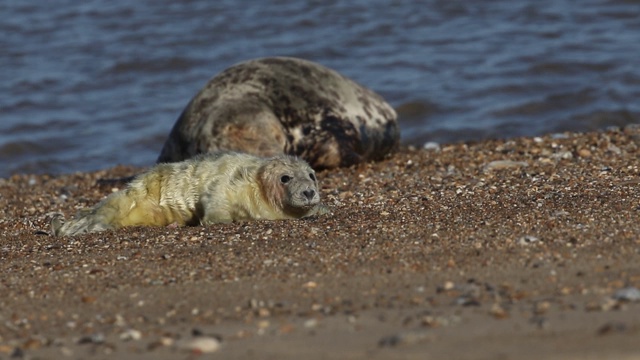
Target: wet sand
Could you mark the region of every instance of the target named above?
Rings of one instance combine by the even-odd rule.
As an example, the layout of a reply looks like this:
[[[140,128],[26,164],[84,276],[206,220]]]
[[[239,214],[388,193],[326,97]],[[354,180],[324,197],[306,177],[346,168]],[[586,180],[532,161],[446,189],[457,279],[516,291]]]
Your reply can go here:
[[[640,127],[619,130],[447,145],[431,150],[404,148],[386,161],[319,173],[324,201],[334,214],[305,220],[239,223],[191,228],[135,228],[61,239],[48,235],[51,216],[57,211],[71,217],[78,209],[92,205],[124,184],[98,180],[133,175],[142,169],[121,166],[103,171],[55,176],[18,175],[0,181],[0,273],[0,358],[183,359],[215,357],[230,359],[540,359],[640,358],[640,307]]]

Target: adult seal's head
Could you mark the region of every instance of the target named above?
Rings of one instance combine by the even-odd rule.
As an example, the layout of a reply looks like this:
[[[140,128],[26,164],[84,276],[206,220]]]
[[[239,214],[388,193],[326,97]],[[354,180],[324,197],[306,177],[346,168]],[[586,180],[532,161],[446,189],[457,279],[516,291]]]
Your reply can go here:
[[[257,59],[235,65],[212,78],[198,94],[190,101],[173,128],[158,158],[158,162],[176,162],[192,157],[197,154],[221,150],[241,151],[261,156],[273,156],[283,154],[295,155],[305,159],[314,169],[331,168],[350,165],[369,160],[380,160],[396,148],[399,141],[399,132],[396,112],[381,96],[332,70],[315,63],[295,58],[275,57]]]

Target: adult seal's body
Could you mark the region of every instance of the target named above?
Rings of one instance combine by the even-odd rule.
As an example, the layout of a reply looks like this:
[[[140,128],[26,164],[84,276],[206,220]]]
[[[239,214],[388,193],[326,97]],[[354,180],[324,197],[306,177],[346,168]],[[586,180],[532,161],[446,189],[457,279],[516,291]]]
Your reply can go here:
[[[198,156],[192,159],[176,163],[159,164],[134,179],[126,189],[112,194],[91,209],[81,211],[75,218],[65,223],[59,218],[53,219],[52,226],[55,235],[62,236],[101,231],[129,226],[163,226],[171,224],[186,225],[208,224],[241,220],[262,220],[294,219],[328,212],[327,208],[320,204],[318,186],[314,171],[307,163],[300,159],[284,155],[266,159],[247,154],[230,152],[219,152]]]
[[[347,166],[368,160],[380,160],[398,146],[399,134],[395,111],[381,96],[332,70],[315,63],[295,58],[275,57],[258,59],[238,64],[224,71],[210,80],[206,85],[189,103],[173,128],[158,158],[158,162],[171,162],[184,160],[197,154],[220,150],[240,151],[262,156],[272,156],[284,153],[304,158],[314,169],[320,169]]]

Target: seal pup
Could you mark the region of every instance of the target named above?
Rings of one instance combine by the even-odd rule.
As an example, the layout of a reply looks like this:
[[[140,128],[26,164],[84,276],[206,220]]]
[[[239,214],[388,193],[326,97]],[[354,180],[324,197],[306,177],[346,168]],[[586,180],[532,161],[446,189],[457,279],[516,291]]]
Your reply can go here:
[[[314,170],[303,160],[285,155],[269,158],[263,158],[248,154],[232,152],[218,152],[201,155],[183,162],[159,164],[139,175],[123,190],[111,194],[91,209],[80,211],[75,218],[65,223],[59,216],[51,221],[54,235],[62,236],[101,231],[129,226],[164,226],[175,223],[181,226],[227,222],[238,220],[267,220],[292,219],[328,213],[328,209],[320,203],[317,179]]]
[[[370,160],[380,160],[396,148],[399,142],[399,132],[396,112],[381,96],[334,71],[319,64],[297,58],[279,57],[270,57],[252,60],[234,65],[211,79],[189,103],[175,124],[158,158],[158,163],[181,161],[197,154],[220,150],[240,151],[262,156],[273,156],[284,153],[304,158],[315,170],[347,166]]]

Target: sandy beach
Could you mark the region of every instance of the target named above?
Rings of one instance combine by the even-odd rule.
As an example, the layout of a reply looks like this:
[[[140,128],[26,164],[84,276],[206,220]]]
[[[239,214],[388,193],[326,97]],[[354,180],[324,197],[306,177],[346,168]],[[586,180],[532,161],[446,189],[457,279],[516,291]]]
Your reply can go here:
[[[0,290],[0,359],[186,359],[215,357],[229,359],[640,359],[640,126],[622,128],[583,134],[572,133],[461,144],[443,144],[426,149],[402,148],[388,160],[318,173],[324,203],[331,207],[333,214],[303,220],[250,222],[187,228],[133,228],[66,238],[49,236],[51,215],[60,212],[69,217],[126,184],[107,180],[136,174],[144,169],[121,166],[96,172],[61,175],[16,175],[0,181]]]

